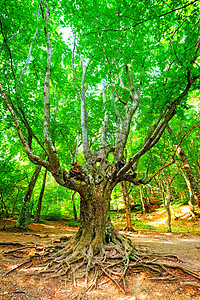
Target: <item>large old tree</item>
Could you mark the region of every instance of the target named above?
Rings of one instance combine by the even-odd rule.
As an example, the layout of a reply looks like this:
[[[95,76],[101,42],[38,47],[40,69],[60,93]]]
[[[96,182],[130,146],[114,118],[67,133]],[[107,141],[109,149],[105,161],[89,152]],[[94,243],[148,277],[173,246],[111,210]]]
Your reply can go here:
[[[16,127],[19,137],[28,156],[32,163],[45,167],[61,186],[76,191],[80,194],[80,227],[78,232],[56,256],[58,260],[68,263],[82,257],[87,264],[87,273],[90,269],[94,255],[105,255],[106,251],[117,250],[122,257],[136,259],[131,243],[113,228],[110,218],[110,202],[112,190],[119,182],[128,181],[137,185],[145,182],[136,176],[139,161],[159,140],[171,119],[177,113],[186,105],[188,93],[198,87],[200,74],[199,67],[199,8],[198,1],[121,1],[48,1],[23,1],[16,3],[2,1],[0,25],[1,33],[0,45],[1,65],[0,75],[1,79],[2,107],[7,118],[6,105],[10,112]],[[72,161],[73,166],[69,171],[65,167],[65,159],[60,151],[67,143],[69,147],[78,138],[79,132],[84,159],[80,165],[78,161]],[[142,126],[146,137],[135,140],[133,145],[134,155],[127,153],[126,146],[130,133]],[[65,28],[70,38],[65,44],[61,37],[61,27]]]

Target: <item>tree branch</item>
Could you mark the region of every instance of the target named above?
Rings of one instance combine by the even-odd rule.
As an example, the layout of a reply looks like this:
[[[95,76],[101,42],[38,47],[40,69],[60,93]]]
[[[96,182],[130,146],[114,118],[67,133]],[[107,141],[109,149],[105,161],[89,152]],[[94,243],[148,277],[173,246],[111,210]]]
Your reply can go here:
[[[25,64],[22,70],[21,75],[19,79],[19,83],[21,83],[22,78],[25,72],[30,59],[32,48],[34,41],[38,32],[38,27],[37,27],[34,35],[33,40],[30,46],[28,56]],[[37,16],[37,21],[39,20],[39,16],[40,8],[39,8]]]
[[[57,153],[52,141],[50,134],[50,106],[49,89],[51,73],[51,63],[52,53],[51,48],[50,35],[45,26],[44,27],[44,31],[46,39],[47,47],[47,64],[45,77],[44,82],[44,120],[43,131],[44,139],[47,150],[48,155],[49,157],[49,161],[51,168],[50,172],[54,175],[60,173],[61,171],[60,163],[58,157]],[[42,5],[42,1],[40,0],[40,6],[42,14],[42,16],[45,22],[46,27],[47,26],[49,22],[49,7],[47,2],[45,0],[45,11]]]
[[[7,107],[9,110],[15,123],[16,128],[20,139],[27,154],[29,158],[34,164],[38,164],[43,166],[47,168],[48,170],[49,166],[49,162],[46,161],[40,157],[34,154],[31,150],[27,140],[23,135],[17,118],[11,105],[10,105],[7,97],[5,91],[0,82],[0,87],[1,93],[3,97]]]
[[[102,86],[103,102],[105,111],[104,116],[103,125],[101,139],[101,143],[102,147],[105,147],[107,145],[106,140],[108,125],[108,112],[105,106],[106,100],[106,94],[105,85],[105,81],[103,78],[102,82]]]
[[[84,155],[86,159],[91,155],[88,138],[88,130],[87,111],[86,107],[85,90],[85,78],[87,70],[90,64],[92,59],[95,56],[92,56],[87,65],[86,67],[85,65],[82,58],[80,57],[83,70],[82,74],[81,85],[81,92],[79,92],[76,82],[75,77],[74,62],[75,44],[76,46],[75,38],[75,34],[74,36],[74,45],[72,53],[72,67],[74,84],[77,95],[80,100],[81,104],[81,127],[82,131],[83,147]]]

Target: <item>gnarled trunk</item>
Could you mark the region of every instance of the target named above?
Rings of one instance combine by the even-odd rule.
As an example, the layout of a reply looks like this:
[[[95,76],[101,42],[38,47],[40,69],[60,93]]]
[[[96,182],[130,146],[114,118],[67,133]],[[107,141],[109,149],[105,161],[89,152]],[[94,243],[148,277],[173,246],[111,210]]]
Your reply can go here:
[[[90,245],[95,252],[102,249],[103,245],[111,241],[114,237],[114,231],[113,227],[111,223],[110,214],[110,203],[112,188],[104,183],[99,185],[91,184],[84,195],[81,195],[80,208],[80,227],[76,237],[79,239],[79,246],[87,249]]]

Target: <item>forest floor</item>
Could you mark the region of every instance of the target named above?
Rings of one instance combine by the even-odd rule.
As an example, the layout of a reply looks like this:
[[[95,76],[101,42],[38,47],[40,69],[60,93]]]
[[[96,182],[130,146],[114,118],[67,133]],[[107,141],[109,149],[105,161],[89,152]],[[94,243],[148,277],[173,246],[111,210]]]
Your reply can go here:
[[[171,281],[161,280],[150,280],[149,275],[143,272],[139,273],[128,273],[126,277],[126,294],[123,294],[107,277],[103,277],[97,288],[87,293],[85,283],[81,280],[77,282],[77,286],[75,289],[73,283],[62,281],[58,278],[51,279],[47,279],[40,275],[30,275],[34,270],[34,266],[30,266],[25,265],[5,275],[10,271],[23,262],[23,258],[6,256],[5,252],[13,250],[19,247],[30,245],[44,246],[50,243],[54,244],[59,241],[61,237],[74,235],[78,228],[68,226],[66,221],[61,222],[55,221],[45,221],[45,223],[39,224],[32,223],[29,227],[32,230],[24,233],[10,231],[15,221],[2,219],[0,222],[0,300],[14,299],[18,300],[68,300],[95,300],[110,300],[114,299],[121,300],[153,300],[160,299],[165,300],[181,299],[179,300],[194,299],[200,299],[200,281],[179,271],[175,271],[177,275],[181,275],[180,279]],[[125,233],[131,238],[135,245],[141,245],[145,247],[150,251],[162,254],[173,254],[180,257],[182,266],[191,270],[200,276],[200,218],[195,220],[189,220],[185,213],[189,209],[185,206],[175,209],[176,219],[172,221],[175,233],[166,233],[161,231],[166,230],[166,213],[161,209],[145,215],[137,214],[136,219],[136,224],[143,223],[154,228],[154,232],[143,228],[134,232]],[[26,248],[27,253],[30,257],[34,248]],[[118,224],[124,219],[119,214]],[[117,216],[114,216],[114,223],[117,223]]]

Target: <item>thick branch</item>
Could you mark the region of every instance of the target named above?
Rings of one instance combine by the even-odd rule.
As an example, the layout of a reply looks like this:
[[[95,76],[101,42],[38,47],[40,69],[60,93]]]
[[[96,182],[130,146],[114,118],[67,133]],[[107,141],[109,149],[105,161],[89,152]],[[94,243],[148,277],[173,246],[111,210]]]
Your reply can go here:
[[[119,138],[117,143],[115,146],[116,148],[115,155],[118,161],[119,160],[122,158],[125,145],[127,141],[128,136],[133,115],[137,109],[139,104],[139,96],[136,90],[134,79],[132,81],[131,79],[128,67],[129,66],[125,65],[126,73],[130,88],[130,97],[132,101],[132,102],[129,108],[127,104],[125,107],[125,115],[124,120],[121,125]]]
[[[88,130],[87,111],[86,107],[85,90],[85,78],[87,70],[90,64],[93,57],[93,55],[86,66],[82,58],[80,57],[83,70],[82,75],[80,92],[79,90],[76,83],[75,77],[74,58],[74,56],[76,43],[75,39],[76,37],[74,34],[74,44],[72,54],[72,69],[74,84],[77,95],[80,100],[81,104],[81,127],[82,131],[83,147],[84,154],[86,159],[91,154],[89,145],[88,136]]]
[[[15,123],[16,128],[20,139],[27,154],[29,158],[34,164],[38,164],[43,166],[47,168],[48,169],[49,167],[49,163],[40,157],[36,155],[32,152],[30,148],[27,140],[23,135],[17,118],[11,105],[10,105],[7,97],[5,91],[0,82],[0,87],[1,93],[3,97],[7,107],[8,108]]]
[[[51,167],[50,171],[54,174],[60,172],[60,165],[58,157],[50,135],[50,107],[49,90],[51,71],[51,63],[52,53],[51,48],[50,35],[46,28],[47,27],[44,27],[45,37],[46,37],[47,49],[47,64],[45,77],[44,84],[44,120],[43,131],[44,139],[48,154]],[[44,15],[44,11],[41,0],[40,2],[40,6],[42,13],[42,15],[45,21],[45,24],[48,25],[49,19],[49,8],[47,2],[45,2],[45,13]]]
[[[130,159],[129,161],[119,172],[120,176],[121,175],[129,170],[135,162],[137,162],[140,158],[143,155],[155,145],[158,141],[162,135],[168,123],[171,119],[173,116],[175,112],[176,106],[180,104],[181,100],[185,97],[193,83],[197,78],[192,79],[194,80],[189,79],[187,84],[184,90],[179,97],[175,100],[173,102],[170,106],[170,107],[165,109],[165,111],[161,113],[157,121],[152,127],[149,131],[143,145],[139,151],[134,155],[130,164]]]
[[[113,104],[115,111],[116,114],[119,118],[121,124],[123,121],[122,116],[117,108],[116,103],[113,92],[111,89],[111,96],[113,103]]]
[[[103,78],[102,83],[102,90],[103,98],[103,102],[105,109],[103,124],[101,139],[102,148],[103,147],[105,147],[107,145],[106,140],[108,125],[108,114],[107,110],[105,106],[106,100],[106,94],[105,85],[105,81]]]

